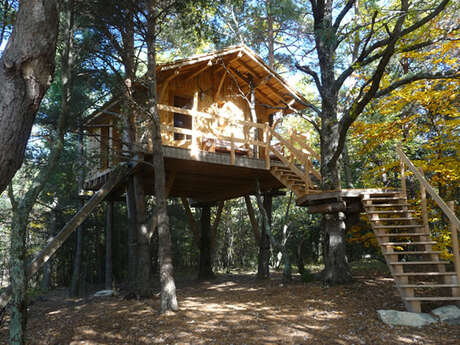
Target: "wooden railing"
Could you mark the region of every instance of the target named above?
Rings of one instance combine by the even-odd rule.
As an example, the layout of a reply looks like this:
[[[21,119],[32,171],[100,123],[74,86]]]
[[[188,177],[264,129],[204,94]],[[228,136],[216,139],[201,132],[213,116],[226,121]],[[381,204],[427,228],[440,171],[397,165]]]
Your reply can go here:
[[[406,195],[406,181],[405,170],[406,166],[414,175],[420,183],[422,216],[423,217],[424,227],[427,232],[429,231],[426,196],[426,192],[428,192],[449,220],[452,242],[452,249],[454,257],[454,263],[457,276],[457,280],[460,280],[460,255],[458,238],[460,233],[460,221],[455,214],[454,209],[454,201],[449,202],[450,206],[443,200],[425,178],[422,169],[418,169],[403,152],[401,147],[397,146],[396,150],[400,158],[401,168],[401,184],[403,193]]]
[[[199,129],[200,125],[192,129],[188,129],[180,128],[163,124],[161,128],[164,133],[177,133],[190,136],[189,146],[200,146],[198,140],[204,141],[204,140],[227,141],[230,145],[231,164],[235,164],[235,154],[239,148],[245,148],[248,152],[248,156],[266,160],[266,168],[270,170],[271,164],[270,152],[272,152],[276,157],[293,171],[297,175],[304,180],[308,189],[312,184],[310,178],[311,173],[321,181],[321,175],[313,166],[312,158],[320,160],[320,158],[316,151],[307,143],[307,138],[295,132],[289,134],[289,140],[285,139],[266,123],[262,124],[244,120],[236,119],[218,114],[213,114],[161,104],[157,107],[161,111],[176,113],[192,116],[194,123],[202,122],[200,126],[205,128],[205,131]],[[245,133],[243,138],[222,133],[222,129],[218,126],[214,126],[214,122],[225,120],[229,126],[237,133]],[[272,138],[278,139],[277,145],[272,145]],[[203,124],[206,120],[208,123],[204,126]]]
[[[232,162],[234,165],[236,153],[239,149],[246,149],[249,157],[264,159],[268,140],[268,124],[264,124],[218,115],[213,115],[203,112],[166,105],[160,104],[157,106],[159,110],[187,115],[193,118],[192,122],[199,124],[193,129],[188,129],[171,126],[164,124],[160,125],[163,133],[177,133],[192,136],[188,146],[202,146],[204,141],[210,140],[214,140],[214,145],[218,144],[218,141],[227,142],[230,146],[230,153]],[[215,125],[217,122],[222,120],[227,122],[224,127],[230,126],[234,131],[229,134],[224,133],[222,126]],[[233,132],[240,133],[245,133],[243,138],[235,136]],[[257,139],[250,136],[253,132],[257,133]],[[200,130],[199,127],[205,128],[206,130]],[[201,144],[197,141],[202,140]]]

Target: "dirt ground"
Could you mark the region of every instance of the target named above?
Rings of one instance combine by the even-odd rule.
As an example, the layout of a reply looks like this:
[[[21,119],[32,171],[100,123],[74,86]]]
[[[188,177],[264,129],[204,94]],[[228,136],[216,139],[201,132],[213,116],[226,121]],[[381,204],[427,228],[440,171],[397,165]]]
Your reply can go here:
[[[66,298],[64,290],[57,290],[31,305],[28,327],[28,344],[71,345],[84,344],[140,344],[332,344],[424,344],[443,345],[460,343],[460,327],[442,324],[421,329],[404,327],[389,327],[378,320],[376,309],[404,309],[393,285],[393,280],[384,275],[367,273],[356,277],[355,282],[349,285],[326,288],[318,282],[305,283],[298,281],[285,285],[281,284],[280,276],[275,274],[269,282],[258,282],[251,274],[220,275],[213,281],[199,283],[193,280],[179,280],[177,293],[180,305],[180,312],[158,316],[159,296],[146,300],[125,300],[120,297],[77,299]],[[4,324],[0,331],[0,344],[7,344],[7,325]]]

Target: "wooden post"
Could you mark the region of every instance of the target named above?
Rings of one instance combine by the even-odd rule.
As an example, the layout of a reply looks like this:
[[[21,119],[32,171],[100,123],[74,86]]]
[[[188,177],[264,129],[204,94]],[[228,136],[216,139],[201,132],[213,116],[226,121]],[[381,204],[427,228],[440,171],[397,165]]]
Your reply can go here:
[[[427,204],[426,193],[426,189],[422,182],[420,184],[421,204],[421,208],[422,212],[423,222],[425,233],[429,234],[430,232],[428,221]],[[420,173],[423,175],[423,168],[419,166]]]
[[[265,123],[265,130],[264,128],[266,144],[265,149],[266,168],[268,170],[269,170],[271,166],[270,155],[270,143],[271,141],[270,128],[268,123]]]
[[[308,156],[306,156],[304,165],[305,173],[305,191],[307,194],[309,190],[311,185],[310,176],[310,161]]]
[[[405,165],[402,159],[400,159],[401,177],[401,187],[403,196],[407,198],[406,178],[405,173]]]
[[[234,139],[234,135],[232,131],[231,138],[231,164],[234,165],[235,163],[236,158],[235,157],[235,150]],[[249,152],[251,152],[250,149]]]
[[[450,230],[451,234],[452,242],[452,246],[454,257],[454,263],[456,274],[457,279],[456,283],[458,284],[460,281],[460,256],[458,238],[458,234],[459,230],[452,221],[449,221]],[[452,289],[452,295],[455,297],[460,296],[460,288],[456,288]],[[455,213],[455,201],[449,201],[448,204],[450,209]]]

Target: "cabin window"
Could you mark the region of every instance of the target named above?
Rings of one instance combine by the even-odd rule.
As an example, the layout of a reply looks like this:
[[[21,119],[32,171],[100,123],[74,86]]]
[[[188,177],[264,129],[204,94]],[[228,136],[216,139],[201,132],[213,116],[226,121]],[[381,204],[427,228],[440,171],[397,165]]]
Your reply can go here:
[[[182,128],[187,129],[192,129],[192,116],[186,115],[184,114],[174,113],[174,127]],[[174,96],[174,106],[177,107],[187,109],[192,109],[193,103],[193,99],[191,98],[182,97],[178,96]],[[191,135],[185,135],[181,133],[174,133],[174,140],[181,140],[185,139],[190,141],[192,137]]]

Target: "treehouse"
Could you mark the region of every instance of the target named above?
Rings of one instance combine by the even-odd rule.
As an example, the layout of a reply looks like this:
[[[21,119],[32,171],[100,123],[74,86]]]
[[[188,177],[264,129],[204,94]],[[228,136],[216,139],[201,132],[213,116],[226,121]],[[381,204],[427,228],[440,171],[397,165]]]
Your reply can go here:
[[[401,163],[401,189],[358,189],[331,191],[320,191],[321,176],[317,170],[320,158],[304,135],[294,132],[281,135],[276,127],[281,117],[305,109],[309,103],[248,48],[241,46],[159,65],[157,69],[158,86],[157,90],[167,193],[171,197],[181,197],[187,210],[187,197],[206,208],[216,202],[255,193],[257,184],[268,196],[284,187],[295,193],[297,205],[306,206],[311,213],[342,213],[346,215],[348,227],[363,212],[366,216],[404,303],[408,311],[421,311],[421,303],[460,302],[460,255],[458,241],[460,222],[451,208],[439,196],[401,149],[397,148]],[[142,195],[153,194],[155,168],[152,163],[151,120],[143,109],[147,100],[147,89],[140,82],[132,86],[132,98],[116,97],[91,116],[85,124],[88,137],[87,151],[90,170],[83,188],[96,192],[29,266],[27,273],[29,277],[38,271],[64,241],[104,198],[116,199],[126,192],[129,175],[136,175],[136,199],[143,201]],[[439,206],[451,225],[453,263],[443,259],[431,234],[427,209],[427,191]],[[407,200],[405,171],[407,167],[420,183],[420,207],[417,211]],[[4,305],[5,297],[1,296],[0,305]]]
[[[274,130],[277,123],[274,118],[304,109],[309,103],[247,47],[241,46],[158,65],[157,70],[157,92],[168,195],[172,197],[188,197],[200,202],[215,202],[254,193],[257,179],[263,192],[273,191],[288,186],[299,196],[314,191],[322,176],[313,168],[313,160],[319,160],[319,156],[307,143],[307,138],[297,133],[290,133],[287,139]],[[145,112],[133,107],[130,121],[134,124],[130,144],[126,138],[130,137],[123,115],[124,97],[115,98],[91,117],[85,124],[88,135],[88,151],[92,165],[84,187],[90,190],[99,190],[114,165],[133,156],[143,163],[136,173],[141,176],[146,193],[153,193],[153,182],[151,121]],[[133,96],[136,103],[143,105],[147,102],[147,90],[139,83],[134,86]]]

